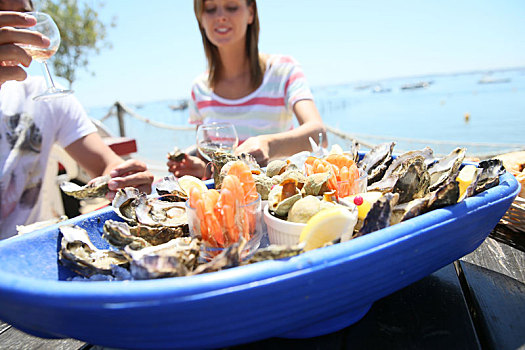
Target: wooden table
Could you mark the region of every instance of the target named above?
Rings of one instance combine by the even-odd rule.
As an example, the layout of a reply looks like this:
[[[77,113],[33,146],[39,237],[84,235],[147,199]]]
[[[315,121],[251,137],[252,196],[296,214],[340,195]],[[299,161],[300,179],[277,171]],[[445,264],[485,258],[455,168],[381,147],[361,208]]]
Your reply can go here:
[[[229,348],[238,350],[247,349],[443,349],[525,349],[525,234],[513,232],[499,224],[486,241],[474,252],[411,285],[376,302],[364,318],[355,324],[332,334],[306,339],[289,339],[273,338]],[[105,348],[70,339],[50,340],[30,336],[0,321],[0,349],[65,349],[101,350]]]

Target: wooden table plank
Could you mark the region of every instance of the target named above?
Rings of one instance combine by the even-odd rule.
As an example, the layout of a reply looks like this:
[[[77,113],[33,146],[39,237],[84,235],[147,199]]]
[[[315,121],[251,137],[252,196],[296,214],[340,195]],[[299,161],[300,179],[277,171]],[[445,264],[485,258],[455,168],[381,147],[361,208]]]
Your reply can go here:
[[[17,329],[1,321],[0,322],[0,349],[6,349],[29,350],[37,349],[42,350],[75,350],[84,349],[87,343],[73,339],[45,339],[32,336]]]
[[[413,284],[376,302],[364,318],[355,324],[343,330],[325,336],[303,339],[284,339],[274,338],[229,348],[237,350],[262,349],[386,349],[481,349],[463,296],[461,287],[453,265],[451,264]]]
[[[464,280],[468,285],[468,292],[475,323],[481,331],[480,341],[484,347],[495,349],[512,349],[525,348],[525,252],[514,248],[492,238],[487,238],[483,244],[474,252],[461,259],[460,265]]]

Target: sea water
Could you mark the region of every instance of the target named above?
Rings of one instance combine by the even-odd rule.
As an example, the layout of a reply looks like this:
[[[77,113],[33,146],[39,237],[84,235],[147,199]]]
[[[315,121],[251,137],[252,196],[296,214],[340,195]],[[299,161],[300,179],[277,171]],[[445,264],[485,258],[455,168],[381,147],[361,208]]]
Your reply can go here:
[[[525,68],[519,69],[483,72],[387,79],[380,81],[351,83],[339,85],[312,87],[316,104],[325,124],[347,133],[359,141],[374,144],[396,140],[396,152],[431,146],[437,154],[446,154],[459,145],[467,148],[469,155],[496,154],[513,149],[525,148]],[[168,130],[152,126],[126,114],[125,121],[126,136],[136,139],[138,149],[137,158],[165,169],[166,155],[175,146],[184,148],[195,143],[195,131]],[[177,100],[128,105],[138,114],[153,121],[178,126],[188,126],[188,110],[177,111],[170,108]],[[101,119],[108,111],[110,106],[93,108],[88,111],[92,118]],[[107,118],[104,123],[114,135],[118,135],[118,122],[116,117]],[[429,86],[413,89],[402,89],[404,85],[425,82]],[[345,145],[345,141],[330,134],[328,142]],[[488,78],[491,83],[479,83]]]

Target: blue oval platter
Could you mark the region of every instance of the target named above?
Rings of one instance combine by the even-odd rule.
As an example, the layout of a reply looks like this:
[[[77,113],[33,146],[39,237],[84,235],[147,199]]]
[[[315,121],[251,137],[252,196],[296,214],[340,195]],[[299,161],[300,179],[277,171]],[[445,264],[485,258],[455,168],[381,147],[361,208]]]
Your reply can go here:
[[[519,191],[519,184],[511,174],[501,175],[499,185],[453,206],[435,210],[398,224],[346,242],[311,251],[287,260],[268,261],[197,276],[140,281],[98,282],[67,281],[74,274],[57,262],[60,238],[58,225],[0,242],[0,319],[30,334],[51,338],[75,338],[92,344],[121,348],[202,348],[230,346],[271,337],[304,338],[330,333],[348,326],[363,317],[375,301],[418,280],[476,249],[480,245],[507,210]],[[103,222],[108,219],[119,220],[110,207],[69,220],[67,224],[76,224],[88,230],[95,245],[101,248],[108,246],[101,237]]]

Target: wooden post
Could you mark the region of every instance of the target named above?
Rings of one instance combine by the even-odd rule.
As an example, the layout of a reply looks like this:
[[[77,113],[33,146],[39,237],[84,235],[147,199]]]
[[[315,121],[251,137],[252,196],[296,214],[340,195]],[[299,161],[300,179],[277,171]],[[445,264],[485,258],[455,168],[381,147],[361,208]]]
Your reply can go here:
[[[120,135],[121,137],[125,137],[125,133],[124,114],[125,112],[123,108],[120,103],[119,101],[115,102],[115,105],[117,109],[117,113],[119,128]]]

